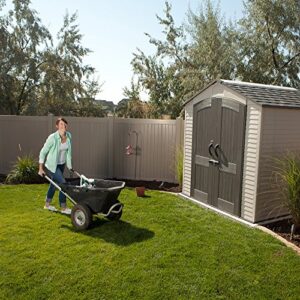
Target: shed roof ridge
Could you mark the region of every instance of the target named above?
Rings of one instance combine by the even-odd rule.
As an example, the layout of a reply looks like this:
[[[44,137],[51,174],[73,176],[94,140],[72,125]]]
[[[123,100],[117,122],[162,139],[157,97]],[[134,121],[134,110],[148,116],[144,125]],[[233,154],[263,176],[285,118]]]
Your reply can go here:
[[[230,80],[220,79],[220,82],[235,84],[240,85],[244,85],[253,86],[269,88],[274,89],[280,89],[284,90],[299,91],[296,88],[280,86],[270,85],[263,84],[257,83],[253,83],[240,81]]]

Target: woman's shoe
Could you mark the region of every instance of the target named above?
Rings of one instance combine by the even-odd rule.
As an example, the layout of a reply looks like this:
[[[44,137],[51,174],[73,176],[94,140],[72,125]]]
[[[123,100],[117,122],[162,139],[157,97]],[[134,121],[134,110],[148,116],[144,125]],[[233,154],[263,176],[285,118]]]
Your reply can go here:
[[[69,208],[65,208],[60,210],[62,211],[61,212],[62,214],[71,215],[71,209]]]
[[[56,212],[57,210],[55,207],[50,205],[48,206],[47,207],[45,204],[44,209],[46,209],[50,211]]]

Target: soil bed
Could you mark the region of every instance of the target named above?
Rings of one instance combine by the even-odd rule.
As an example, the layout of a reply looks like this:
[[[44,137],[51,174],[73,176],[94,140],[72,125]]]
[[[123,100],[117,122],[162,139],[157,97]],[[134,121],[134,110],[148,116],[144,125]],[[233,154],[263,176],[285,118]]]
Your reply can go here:
[[[119,179],[113,179],[116,180],[125,181],[126,183],[126,187],[132,187],[132,188],[136,187],[140,187],[142,186],[149,190],[158,190],[172,192],[177,193],[181,192],[181,189],[179,185],[175,183],[164,182],[160,181],[147,181],[137,180]]]
[[[291,233],[291,229],[292,221],[290,220],[280,220],[282,221],[278,221],[265,225],[264,226],[284,238],[288,241],[294,244],[298,247],[300,247],[300,228],[297,229],[293,236],[293,240],[290,240]]]
[[[181,192],[181,189],[179,185],[175,183],[164,182],[160,181],[145,181],[137,180],[117,179],[115,178],[111,180],[114,180],[125,181],[127,187],[133,187],[131,188],[142,186],[149,190],[158,190],[172,192],[177,193]],[[5,182],[6,176],[7,175],[1,174],[0,175],[0,184]],[[71,182],[75,180],[78,180],[77,177],[69,178],[67,176],[66,180],[67,182]],[[42,180],[36,183],[47,183],[49,182],[45,179],[40,179]]]
[[[6,176],[7,175],[1,174],[0,175],[0,184],[5,182]]]

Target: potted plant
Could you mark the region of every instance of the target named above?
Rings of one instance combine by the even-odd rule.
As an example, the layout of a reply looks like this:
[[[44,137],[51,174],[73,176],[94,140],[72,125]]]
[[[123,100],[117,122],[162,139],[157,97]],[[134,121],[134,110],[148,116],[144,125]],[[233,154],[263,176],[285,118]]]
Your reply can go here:
[[[138,197],[144,197],[145,195],[145,187],[143,186],[139,186],[141,187],[136,187],[136,193]]]

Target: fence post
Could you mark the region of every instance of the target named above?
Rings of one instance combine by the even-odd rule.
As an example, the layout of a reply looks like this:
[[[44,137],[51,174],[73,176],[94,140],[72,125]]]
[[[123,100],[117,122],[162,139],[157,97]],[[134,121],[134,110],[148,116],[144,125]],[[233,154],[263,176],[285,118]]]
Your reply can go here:
[[[48,135],[50,135],[53,131],[53,119],[54,117],[52,113],[49,113],[47,117],[48,119]]]
[[[114,158],[114,118],[113,116],[109,116],[108,119],[108,170],[107,175],[108,173],[108,178],[113,178],[114,174],[113,170],[114,166],[113,164]]]

